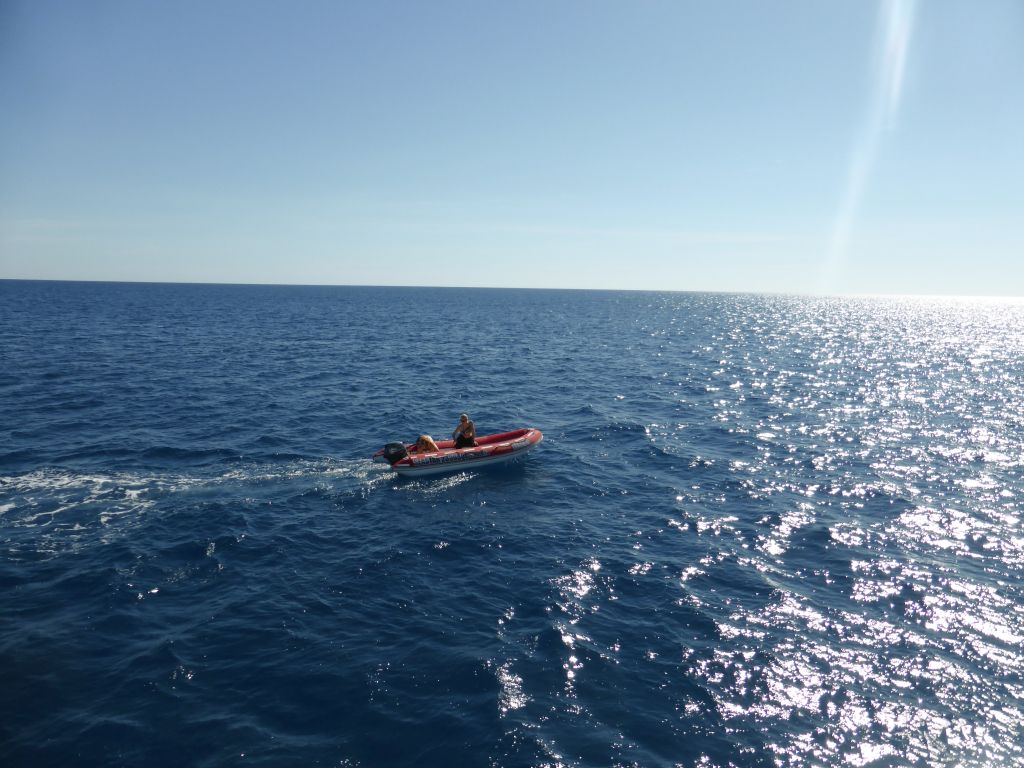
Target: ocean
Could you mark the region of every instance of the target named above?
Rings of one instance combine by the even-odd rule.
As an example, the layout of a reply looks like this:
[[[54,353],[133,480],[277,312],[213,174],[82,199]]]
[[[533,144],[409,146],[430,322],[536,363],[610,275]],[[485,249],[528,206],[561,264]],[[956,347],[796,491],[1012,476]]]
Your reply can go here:
[[[481,289],[244,286],[0,281],[0,766],[821,766],[1024,766],[1024,303],[1016,301]],[[471,414],[480,435],[534,425],[545,441],[513,466],[404,480],[368,457],[387,441],[448,437],[462,411]]]

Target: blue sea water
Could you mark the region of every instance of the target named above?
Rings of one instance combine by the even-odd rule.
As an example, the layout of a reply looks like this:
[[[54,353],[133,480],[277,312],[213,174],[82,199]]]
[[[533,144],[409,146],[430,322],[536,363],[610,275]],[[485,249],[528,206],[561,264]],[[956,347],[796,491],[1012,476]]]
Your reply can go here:
[[[1020,302],[659,293],[15,282],[0,282],[0,765],[7,766],[934,766],[1024,766],[1024,305]],[[367,458],[386,441],[449,433],[464,410],[482,433],[536,425],[546,441],[511,467],[405,480]]]

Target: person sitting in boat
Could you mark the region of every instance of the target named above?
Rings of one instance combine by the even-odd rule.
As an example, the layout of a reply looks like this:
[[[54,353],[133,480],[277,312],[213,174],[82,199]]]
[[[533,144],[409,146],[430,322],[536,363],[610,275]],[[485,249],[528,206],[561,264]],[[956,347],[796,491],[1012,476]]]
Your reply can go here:
[[[473,421],[470,420],[468,414],[464,413],[460,415],[460,420],[458,425],[452,434],[452,437],[455,442],[455,448],[473,447],[477,445],[475,438],[475,427]]]
[[[423,434],[419,436],[413,448],[413,452],[420,453],[438,452],[439,449],[435,442],[430,435]]]

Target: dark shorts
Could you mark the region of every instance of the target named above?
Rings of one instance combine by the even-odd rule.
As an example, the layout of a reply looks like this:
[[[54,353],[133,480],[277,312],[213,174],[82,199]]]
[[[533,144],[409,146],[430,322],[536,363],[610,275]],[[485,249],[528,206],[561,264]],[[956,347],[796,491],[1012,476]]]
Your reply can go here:
[[[463,435],[459,435],[455,441],[455,448],[458,449],[458,448],[471,447],[476,445],[475,439],[464,437]]]

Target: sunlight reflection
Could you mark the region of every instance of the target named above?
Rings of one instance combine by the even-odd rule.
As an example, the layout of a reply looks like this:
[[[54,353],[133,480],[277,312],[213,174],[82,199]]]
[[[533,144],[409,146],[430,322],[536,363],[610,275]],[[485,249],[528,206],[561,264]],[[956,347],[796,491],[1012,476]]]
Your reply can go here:
[[[834,290],[836,280],[844,267],[857,213],[860,207],[883,133],[895,118],[901,98],[914,14],[915,0],[887,0],[881,4],[881,44],[877,55],[874,91],[864,126],[851,156],[845,190],[839,208],[821,274],[820,289],[824,294]]]

